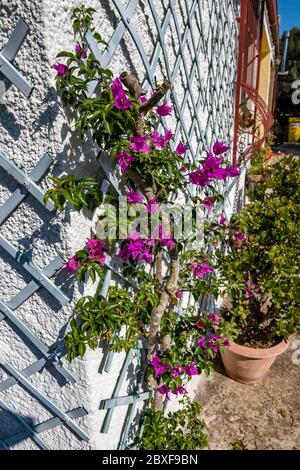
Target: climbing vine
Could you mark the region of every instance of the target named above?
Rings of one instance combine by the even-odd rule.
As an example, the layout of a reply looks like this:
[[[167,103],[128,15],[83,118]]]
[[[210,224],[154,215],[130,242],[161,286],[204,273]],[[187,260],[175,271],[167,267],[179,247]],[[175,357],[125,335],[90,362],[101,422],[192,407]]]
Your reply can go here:
[[[67,269],[82,282],[89,276],[93,282],[103,279],[108,255],[117,257],[123,263],[123,273],[131,281],[130,288],[111,286],[105,299],[97,288],[95,296],[84,297],[79,300],[65,339],[69,360],[84,355],[87,346],[95,350],[100,340],[107,340],[112,350],[121,351],[134,347],[142,336],[146,339],[148,352],[147,382],[154,390],[153,412],[161,412],[164,399],[174,395],[185,395],[187,381],[204,371],[208,373],[219,349],[228,345],[220,317],[214,311],[204,317],[200,316],[199,301],[203,294],[218,295],[216,269],[206,248],[215,246],[217,236],[225,231],[225,218],[220,211],[216,221],[205,222],[203,248],[189,248],[193,235],[174,237],[174,226],[161,218],[153,229],[148,220],[149,235],[144,237],[137,226],[116,246],[116,240],[101,240],[96,237],[87,240],[84,247],[68,260]],[[77,39],[73,51],[60,51],[53,67],[56,71],[56,86],[64,104],[74,111],[76,118],[76,127],[84,141],[90,134],[102,149],[108,151],[115,163],[115,170],[125,190],[129,209],[142,208],[146,215],[161,214],[162,206],[179,197],[185,198],[193,208],[193,215],[200,205],[206,219],[215,205],[223,203],[219,188],[228,179],[238,175],[238,170],[230,165],[225,156],[230,148],[218,140],[198,162],[190,162],[187,157],[189,149],[183,141],[175,142],[172,130],[167,128],[159,133],[161,118],[171,115],[174,110],[167,97],[172,90],[172,84],[166,80],[150,94],[141,87],[138,78],[125,72],[115,77],[110,69],[104,69],[89,50],[84,36],[89,27],[96,41],[105,47],[106,43],[93,28],[93,9],[82,7],[73,9],[73,29]],[[91,210],[102,209],[103,198],[97,180],[92,178],[77,178],[70,174],[64,178],[53,178],[53,186],[47,193],[45,199],[50,198],[61,211],[68,202],[78,211],[87,208]],[[98,83],[95,95],[89,96],[89,84],[96,79]],[[194,301],[184,308],[181,299],[189,293]],[[190,195],[193,186],[198,188],[198,196]],[[237,243],[242,242],[238,234],[234,234]],[[112,194],[108,197],[113,201],[116,196]],[[192,448],[188,440],[185,448]],[[100,216],[98,226],[104,222]],[[146,439],[143,445],[148,448]]]

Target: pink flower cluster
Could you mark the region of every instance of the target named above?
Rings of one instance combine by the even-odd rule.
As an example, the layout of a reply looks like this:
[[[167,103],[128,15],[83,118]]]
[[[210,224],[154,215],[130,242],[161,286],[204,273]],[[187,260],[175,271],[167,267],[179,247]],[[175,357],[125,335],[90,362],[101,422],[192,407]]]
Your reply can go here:
[[[229,147],[225,146],[222,142],[217,141],[213,147],[213,153],[208,151],[207,156],[201,167],[199,167],[193,172],[189,173],[190,182],[203,188],[211,184],[215,180],[222,180],[226,181],[227,177],[234,177],[239,175],[239,171],[237,168],[230,166],[222,167],[223,161],[223,157],[218,156],[228,151]]]
[[[208,211],[209,212],[211,212],[214,204],[215,203],[215,199],[216,198],[207,196],[207,197],[204,198],[201,203]]]
[[[128,99],[122,84],[121,80],[117,77],[113,82],[111,86],[111,90],[115,100],[113,107],[114,106],[123,111],[133,106],[133,103],[129,100]]]
[[[55,63],[52,67],[56,70],[57,74],[56,77],[65,76],[68,71],[68,66],[64,64],[60,63],[56,64]]]
[[[214,328],[219,327],[220,323],[220,316],[214,313],[210,313],[207,318],[208,324],[208,325],[213,327]],[[204,318],[202,317],[200,317],[197,321],[196,325],[195,325],[197,329],[203,329],[206,327],[206,323]]]
[[[219,224],[225,226],[227,221],[226,217],[222,214],[221,213],[219,220]]]
[[[172,139],[173,135],[172,131],[168,129],[167,128],[164,135],[160,134],[159,134],[157,130],[152,131],[149,135],[150,140],[152,144],[155,148],[165,148],[168,144],[171,139]]]
[[[159,393],[167,395],[166,396],[167,400],[171,399],[170,398],[170,392],[175,395],[185,395],[188,393],[186,389],[182,386],[177,386],[174,390],[165,384],[156,389]]]
[[[106,260],[106,256],[103,250],[105,243],[100,241],[96,239],[92,239],[88,238],[85,248],[85,252],[86,250],[88,255],[87,258],[88,260],[92,260],[102,265],[103,266]],[[68,272],[75,272],[84,264],[85,260],[81,259],[80,256],[74,255],[68,260],[67,264],[67,268]]]
[[[155,246],[155,241],[150,239],[144,240],[142,239],[137,231],[131,233],[128,237],[126,245],[119,251],[117,255],[121,257],[124,262],[128,262],[131,257],[133,261],[142,260],[150,264],[153,260],[153,255],[151,252],[152,247]]]
[[[79,54],[82,59],[86,59],[87,57],[87,52],[85,47],[83,46],[78,42],[77,42],[75,46],[75,52]]]
[[[224,346],[228,346],[229,344],[228,340],[224,339],[223,335],[213,335],[215,334],[209,332],[205,337],[201,337],[196,340],[196,345],[201,348],[204,349],[210,348],[211,349],[215,352],[217,352],[220,348],[220,344],[219,346],[218,341],[223,340],[223,344]]]
[[[120,167],[122,172],[124,173],[127,169],[130,164],[131,163],[135,160],[135,156],[130,155],[128,152],[124,151],[121,152],[115,155],[115,157]]]
[[[152,248],[156,246],[156,242],[155,238],[142,239],[139,233],[135,229],[128,237],[125,246],[121,248],[117,255],[121,257],[124,262],[128,262],[131,257],[133,261],[142,260],[148,263],[152,263],[153,259]],[[162,247],[174,248],[175,246],[172,233],[168,233],[166,228],[160,225],[156,231],[155,236],[158,240]]]
[[[141,194],[137,192],[132,189],[131,189],[127,195],[127,202],[130,204],[136,204],[140,202],[143,202],[143,198]]]
[[[145,153],[149,153],[150,152],[150,148],[148,144],[147,143],[147,136],[134,136],[130,138],[131,145],[130,143],[130,145],[133,150],[137,152]]]
[[[159,225],[158,229],[155,234],[155,237],[159,238],[160,241],[162,246],[164,247],[168,247],[173,248],[175,247],[174,241],[174,237],[172,233],[166,233],[168,232],[166,228],[164,226],[160,225]]]
[[[169,372],[170,376],[175,378],[179,376],[185,375],[189,377],[199,375],[199,371],[197,366],[195,362],[193,362],[187,366],[183,367],[179,364],[174,367],[169,366],[166,362],[162,360],[158,354],[155,354],[151,360],[149,360],[149,364],[154,368],[154,374],[156,378],[160,377],[162,375],[166,372]],[[176,395],[181,394],[186,394],[187,392],[185,388],[181,386],[176,387],[175,389],[171,389],[168,385],[165,384],[160,386],[157,390],[159,393],[166,394],[167,398],[170,392]]]
[[[255,293],[258,293],[260,289],[258,285],[253,283],[249,280],[248,280],[246,281],[245,282],[245,294],[247,298],[253,298]]]
[[[233,233],[232,236],[234,243],[239,249],[242,248],[243,244],[243,242],[247,239],[247,235],[245,233],[241,232],[238,231],[238,232]]]
[[[176,150],[175,150],[178,155],[183,156],[186,152],[189,149],[181,142],[179,142],[178,146],[177,144]]]
[[[220,320],[221,322],[220,316],[214,313],[210,313],[207,318],[201,317],[196,321],[195,327],[200,330],[207,330],[211,329],[214,333],[210,331],[206,331],[205,336],[200,337],[196,340],[195,345],[205,350],[210,347],[216,353],[220,348],[221,343],[224,347],[228,347],[230,343],[228,339],[222,334],[216,335],[215,332],[219,331],[220,325]]]
[[[165,100],[162,105],[161,105],[156,108],[156,112],[158,115],[162,117],[166,116],[171,115],[171,114],[173,110],[173,106],[168,105]]]
[[[193,274],[195,277],[202,278],[207,274],[213,272],[213,269],[209,264],[205,263],[198,264],[195,260],[194,262],[190,263],[190,267],[192,268]]]
[[[146,209],[148,213],[156,212],[160,212],[161,210],[161,208],[158,203],[157,205],[158,198],[156,197],[148,201],[147,206],[146,204]]]

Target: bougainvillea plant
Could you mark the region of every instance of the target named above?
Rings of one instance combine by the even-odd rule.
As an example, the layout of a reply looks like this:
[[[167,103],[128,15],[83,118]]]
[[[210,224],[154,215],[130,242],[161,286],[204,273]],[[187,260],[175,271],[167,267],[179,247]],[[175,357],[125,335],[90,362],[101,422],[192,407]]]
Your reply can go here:
[[[148,352],[147,382],[154,390],[154,410],[161,410],[164,399],[174,395],[186,395],[186,382],[203,371],[208,372],[219,349],[228,345],[228,340],[224,335],[220,317],[214,312],[202,317],[199,302],[202,295],[208,293],[217,295],[216,272],[205,249],[188,249],[189,238],[175,238],[172,226],[160,221],[149,237],[143,237],[138,228],[130,231],[126,239],[122,240],[114,254],[123,264],[123,273],[135,280],[136,288],[110,287],[106,298],[101,297],[98,289],[95,296],[80,299],[65,340],[69,361],[84,354],[87,346],[95,350],[100,339],[108,340],[112,349],[120,351],[135,346],[142,335],[146,339]],[[90,51],[85,39],[87,27],[93,32],[96,41],[105,45],[100,35],[93,30],[92,21],[94,9],[82,7],[73,9],[73,27],[76,38],[73,52],[63,51],[59,53],[55,64],[57,89],[64,104],[72,109],[77,117],[76,128],[85,140],[90,134],[102,149],[109,151],[126,192],[127,203],[132,208],[142,204],[147,214],[160,213],[162,205],[180,195],[189,196],[191,186],[197,187],[197,196],[190,197],[190,204],[202,206],[206,218],[215,206],[223,202],[219,186],[240,173],[224,157],[230,148],[218,140],[197,163],[190,163],[187,157],[189,148],[181,141],[175,141],[172,129],[158,131],[161,118],[172,114],[174,110],[167,98],[173,85],[167,80],[149,93],[141,87],[137,78],[125,72],[116,77],[110,69],[103,69]],[[64,178],[55,178],[53,187],[45,197],[51,198],[59,209],[63,209],[66,203],[71,203],[75,210],[100,208],[102,200],[97,180],[90,178],[77,178],[70,175]],[[86,241],[85,247],[69,259],[67,267],[71,273],[76,273],[81,282],[87,273],[95,282],[97,273],[101,282],[107,255],[116,245],[94,238]],[[216,237],[223,233],[227,221],[221,211],[215,222],[211,221],[208,230],[212,246]],[[194,305],[185,307],[179,316],[178,310],[182,297],[188,292],[194,297]],[[95,94],[88,96],[89,83],[97,79],[98,85]],[[243,234],[231,233],[237,244],[243,244]],[[248,291],[256,289],[252,286],[246,286]]]

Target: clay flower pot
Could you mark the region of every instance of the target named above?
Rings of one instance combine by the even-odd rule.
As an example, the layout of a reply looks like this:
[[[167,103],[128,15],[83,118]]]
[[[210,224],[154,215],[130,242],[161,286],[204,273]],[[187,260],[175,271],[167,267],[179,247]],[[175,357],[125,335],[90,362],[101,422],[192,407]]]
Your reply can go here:
[[[221,355],[225,369],[229,377],[238,382],[246,384],[254,384],[261,381],[277,357],[285,351],[286,351],[289,345],[289,341],[283,341],[276,345],[267,349],[256,349],[239,345],[235,343],[231,343],[230,346],[223,351],[221,351]]]
[[[247,175],[247,179],[249,183],[253,183],[255,184],[264,182],[265,179],[263,175],[257,174],[250,174],[252,175]]]

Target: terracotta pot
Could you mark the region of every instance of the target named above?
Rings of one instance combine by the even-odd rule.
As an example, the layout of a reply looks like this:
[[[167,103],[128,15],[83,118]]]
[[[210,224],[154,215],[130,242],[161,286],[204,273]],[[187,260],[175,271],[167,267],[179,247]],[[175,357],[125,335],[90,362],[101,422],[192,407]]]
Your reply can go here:
[[[255,174],[250,174],[252,175],[247,175],[247,179],[249,183],[260,183],[264,182],[265,179],[263,175]]]
[[[283,341],[273,347],[265,349],[256,349],[239,345],[232,342],[229,347],[225,349],[221,353],[222,358],[225,369],[229,377],[238,382],[246,384],[254,384],[261,381],[275,360],[277,356],[283,353],[289,347],[289,341]]]

